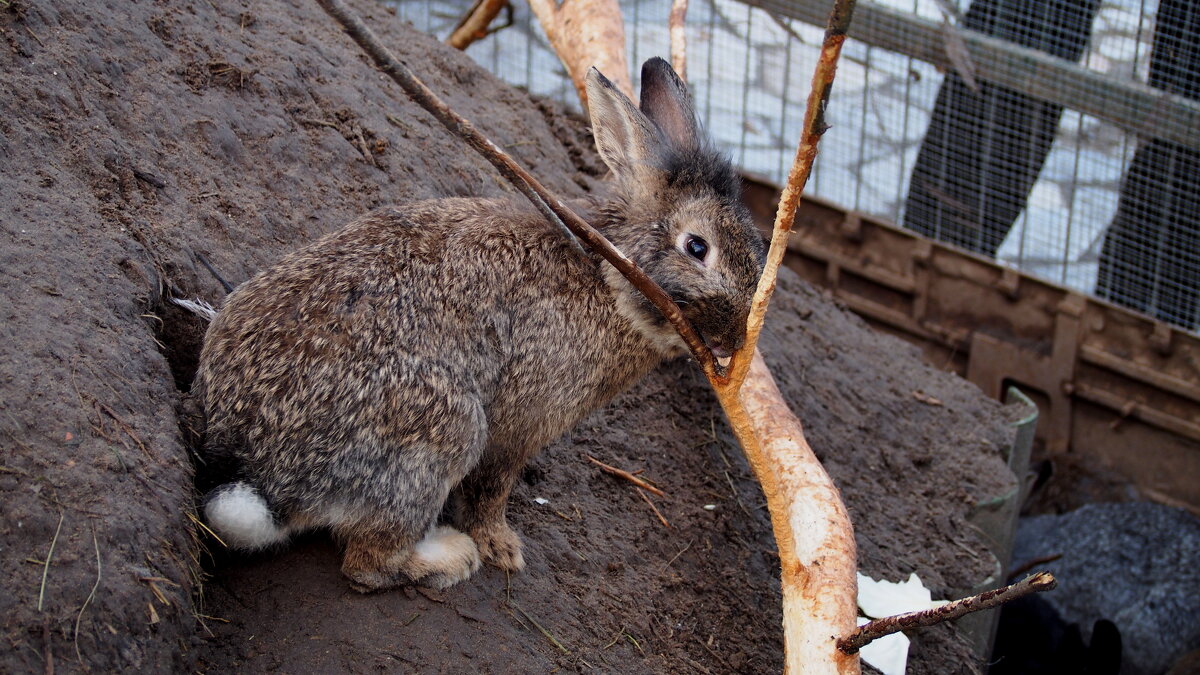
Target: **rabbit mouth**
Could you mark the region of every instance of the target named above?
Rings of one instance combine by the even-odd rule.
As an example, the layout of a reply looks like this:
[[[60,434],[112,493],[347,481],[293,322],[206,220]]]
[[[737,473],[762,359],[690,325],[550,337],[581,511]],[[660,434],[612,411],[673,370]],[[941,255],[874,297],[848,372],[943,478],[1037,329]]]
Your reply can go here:
[[[733,350],[728,347],[722,340],[704,336],[704,341],[716,360],[723,366],[727,365],[733,354]]]

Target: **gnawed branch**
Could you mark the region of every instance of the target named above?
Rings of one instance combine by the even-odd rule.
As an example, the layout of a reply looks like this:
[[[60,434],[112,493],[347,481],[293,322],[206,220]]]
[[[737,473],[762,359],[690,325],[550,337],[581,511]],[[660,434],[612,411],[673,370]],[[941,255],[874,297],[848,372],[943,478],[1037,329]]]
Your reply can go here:
[[[622,16],[617,0],[570,0],[561,4],[554,0],[529,0],[530,6],[546,34],[552,46],[567,70],[586,109],[587,100],[585,79],[588,69],[594,66],[614,83],[621,92],[635,101],[625,49],[625,36]]]
[[[460,138],[487,160],[549,220],[559,226],[571,241],[576,237],[610,263],[662,313],[677,331],[707,374],[716,377],[717,365],[711,352],[685,318],[677,305],[659,286],[599,232],[577,215],[468,121],[453,111],[385,48],[372,31],[339,0],[316,0],[375,61],[380,69],[391,77],[411,98],[432,115],[449,131]]]
[[[749,368],[750,356],[756,347],[770,299],[775,286],[778,269],[782,262],[800,198],[814,164],[818,142],[827,128],[824,115],[829,99],[839,57],[853,13],[855,0],[835,0],[829,19],[817,64],[815,69],[803,123],[801,139],[778,206],[765,271],[761,278],[747,324],[746,346],[734,356],[730,376],[732,380],[739,380]]]
[[[875,639],[903,630],[927,626],[958,618],[967,614],[995,607],[1032,593],[1051,590],[1057,586],[1057,580],[1048,572],[1040,572],[1014,584],[951,602],[942,606],[917,612],[912,612],[874,620],[860,627],[852,634],[838,641],[838,648],[844,653],[853,654]]]
[[[855,628],[857,609],[856,550],[852,525],[838,491],[806,441],[800,421],[790,411],[756,347],[800,198],[815,160],[817,145],[826,127],[824,117],[842,45],[853,12],[854,0],[835,0],[814,74],[802,134],[777,212],[765,269],[758,286],[748,321],[745,346],[735,354],[726,377],[710,378],[717,396],[766,496],[781,562],[785,647],[785,673],[859,673],[859,659],[836,648],[836,636],[850,634]]]

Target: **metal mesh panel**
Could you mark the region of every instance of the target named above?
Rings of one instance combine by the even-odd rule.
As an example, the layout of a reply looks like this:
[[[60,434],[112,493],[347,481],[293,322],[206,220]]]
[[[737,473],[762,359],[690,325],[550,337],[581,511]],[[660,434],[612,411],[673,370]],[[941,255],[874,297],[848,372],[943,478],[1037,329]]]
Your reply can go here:
[[[949,0],[860,0],[827,117],[830,123],[808,193],[902,224],[916,231],[1195,330],[1200,319],[1200,3],[1193,0],[982,0],[954,3]],[[714,137],[746,171],[780,183],[790,163],[818,50],[827,2],[820,0],[692,0],[688,17],[689,77],[699,112]],[[498,76],[577,110],[574,91],[525,4],[514,3],[515,23],[467,51]],[[652,55],[667,55],[669,0],[623,0],[630,63],[638,64]],[[470,3],[466,0],[396,0],[399,16],[443,38]]]

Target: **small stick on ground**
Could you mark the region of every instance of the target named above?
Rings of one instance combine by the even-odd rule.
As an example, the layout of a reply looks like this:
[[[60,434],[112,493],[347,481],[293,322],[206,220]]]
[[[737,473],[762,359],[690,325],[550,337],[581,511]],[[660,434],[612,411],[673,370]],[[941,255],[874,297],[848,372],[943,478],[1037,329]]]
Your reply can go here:
[[[328,127],[337,130],[339,130],[338,126],[334,123],[327,121],[313,118],[301,117],[297,117],[297,121],[304,125]]]
[[[37,609],[40,613],[43,607],[43,603],[49,567],[51,562],[63,521],[65,513],[60,513],[60,518],[51,542],[49,550],[44,563],[42,578],[39,592]]]
[[[665,527],[670,528],[671,526],[667,520],[648,497],[642,489],[638,488],[637,492],[642,499],[646,502],[663,525]]]
[[[35,39],[41,47],[45,48],[45,43],[41,40],[39,36],[27,26],[25,26],[25,30]]]
[[[663,566],[662,571],[666,571],[674,562],[686,552],[688,551],[694,542],[694,541],[690,541],[678,552]]]
[[[44,651],[44,675],[54,675],[55,669],[53,654],[51,647],[51,635],[48,620],[44,619],[42,627],[43,629]]]
[[[1051,590],[1057,586],[1057,580],[1048,572],[1039,572],[1015,584],[951,602],[943,606],[927,610],[902,614],[874,620],[862,626],[849,636],[838,640],[837,646],[844,653],[853,654],[875,639],[903,630],[931,625],[958,618],[972,612],[992,608],[1032,593]]]
[[[542,626],[530,615],[518,605],[510,599],[508,604],[519,612],[523,616],[557,648],[565,654],[570,654],[570,651],[548,631]]]
[[[629,472],[606,464],[590,456],[584,455],[587,459],[599,467],[602,471],[621,478],[644,490],[648,491],[657,496],[662,497],[666,496],[664,492]]]
[[[365,138],[361,127],[356,126],[354,130],[359,148],[365,159],[373,166],[378,168],[378,164],[375,159],[371,150]]]
[[[84,612],[94,597],[102,579],[101,558],[96,531],[94,525],[92,531],[96,557],[97,575],[96,580],[88,596],[85,600],[78,613],[74,628],[74,645],[77,658],[80,664],[83,665],[82,657],[78,641],[80,624]]]

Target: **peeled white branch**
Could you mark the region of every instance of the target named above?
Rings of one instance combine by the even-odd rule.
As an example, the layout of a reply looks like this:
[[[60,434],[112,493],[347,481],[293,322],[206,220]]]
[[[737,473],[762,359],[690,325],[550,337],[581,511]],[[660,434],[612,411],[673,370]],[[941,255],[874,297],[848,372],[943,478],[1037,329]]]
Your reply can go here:
[[[766,496],[781,563],[786,672],[818,675],[859,673],[858,656],[837,649],[837,638],[854,631],[856,618],[856,550],[851,523],[839,493],[805,439],[800,421],[791,413],[760,353],[755,350],[741,387],[713,383],[721,404]]]
[[[634,101],[630,70],[625,54],[625,35],[622,16],[617,0],[568,0],[560,5],[554,0],[529,0],[530,6],[546,34],[552,46],[570,75],[581,101],[587,110],[585,79],[588,69],[594,66],[614,83],[622,93]]]
[[[686,33],[685,28],[688,0],[673,0],[668,20],[671,62],[673,68],[682,80],[686,81]]]

